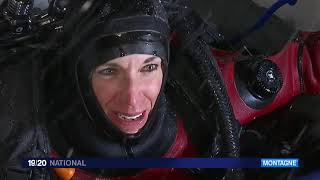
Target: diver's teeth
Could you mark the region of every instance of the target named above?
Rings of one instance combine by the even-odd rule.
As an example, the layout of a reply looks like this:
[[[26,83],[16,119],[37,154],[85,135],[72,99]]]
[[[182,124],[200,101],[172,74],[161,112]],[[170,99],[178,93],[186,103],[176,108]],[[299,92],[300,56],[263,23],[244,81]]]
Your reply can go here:
[[[118,117],[123,120],[134,120],[142,115],[142,113],[139,114],[134,116],[128,116],[118,113]]]

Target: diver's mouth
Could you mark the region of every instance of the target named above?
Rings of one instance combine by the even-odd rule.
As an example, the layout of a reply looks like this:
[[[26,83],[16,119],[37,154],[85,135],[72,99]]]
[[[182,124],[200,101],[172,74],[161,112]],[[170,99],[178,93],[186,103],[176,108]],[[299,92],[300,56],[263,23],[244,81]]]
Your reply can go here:
[[[110,121],[122,131],[128,134],[132,134],[136,133],[144,126],[148,119],[148,110],[145,110],[141,112],[137,112],[139,111],[127,113],[127,112],[114,111],[111,113],[110,114]]]
[[[128,121],[140,120],[143,116],[143,112],[141,113],[130,115],[126,115],[121,113],[117,113],[118,118],[123,120]]]

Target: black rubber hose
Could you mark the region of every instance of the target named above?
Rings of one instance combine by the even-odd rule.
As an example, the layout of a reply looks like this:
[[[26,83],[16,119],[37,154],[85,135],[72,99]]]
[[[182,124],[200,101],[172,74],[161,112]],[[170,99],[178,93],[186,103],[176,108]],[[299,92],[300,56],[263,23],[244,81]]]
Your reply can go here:
[[[226,151],[227,157],[240,157],[240,145],[238,135],[238,123],[235,118],[233,111],[220,70],[211,52],[209,47],[205,41],[199,37],[199,33],[195,36],[193,32],[199,32],[199,27],[203,29],[203,21],[201,21],[197,15],[190,11],[190,12],[173,25],[173,30],[176,32],[178,45],[182,45],[181,53],[189,56],[194,66],[193,66],[200,75],[206,79],[211,97],[214,97],[217,103],[221,117],[219,123],[220,126],[222,139],[224,144],[224,148]],[[228,169],[226,177],[228,179],[241,179],[242,173],[240,169]]]
[[[239,157],[239,145],[236,120],[233,111],[232,106],[231,106],[223,80],[221,76],[220,70],[212,55],[208,53],[211,53],[207,45],[197,40],[192,47],[186,50],[191,57],[192,55],[192,60],[195,65],[198,69],[197,70],[201,75],[203,77],[207,79],[207,83],[209,88],[210,96],[215,98],[218,107],[221,114],[221,119],[220,123],[222,136],[225,141],[226,148],[228,157]]]
[[[198,40],[191,46],[189,46],[193,48],[186,48],[186,50],[192,58],[193,63],[195,63],[195,67],[199,68],[196,70],[202,74],[200,75],[207,79],[207,83],[209,88],[210,97],[214,97],[218,107],[221,115],[219,123],[221,131],[220,131],[222,138],[227,157],[240,157],[240,147],[238,135],[238,125],[234,115],[232,107],[227,94],[221,74],[220,70],[207,45],[202,42]],[[235,175],[240,177],[242,175],[237,175],[239,170],[237,170]]]

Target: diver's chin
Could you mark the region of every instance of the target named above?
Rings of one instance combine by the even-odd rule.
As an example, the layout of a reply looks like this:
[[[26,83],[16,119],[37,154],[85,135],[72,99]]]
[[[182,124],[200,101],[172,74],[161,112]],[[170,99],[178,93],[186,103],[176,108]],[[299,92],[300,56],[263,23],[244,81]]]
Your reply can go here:
[[[139,132],[139,130],[143,128],[146,123],[148,119],[149,111],[145,110],[141,112],[129,113],[124,113],[115,111],[111,112],[109,117],[110,121],[124,133],[129,134],[135,134]]]

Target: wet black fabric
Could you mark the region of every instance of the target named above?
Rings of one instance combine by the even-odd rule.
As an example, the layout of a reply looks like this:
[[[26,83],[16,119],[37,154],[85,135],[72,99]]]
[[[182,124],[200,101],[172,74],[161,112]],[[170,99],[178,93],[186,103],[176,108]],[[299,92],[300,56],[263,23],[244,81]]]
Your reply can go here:
[[[31,65],[20,65],[22,66],[17,66],[6,69],[0,73],[0,122],[0,167],[4,168],[2,177],[15,177],[14,173],[11,170],[22,169],[15,163],[19,163],[20,157],[31,154],[34,147],[35,139],[34,141],[35,133],[35,124],[33,120],[32,98],[31,73]],[[27,172],[21,176],[28,175],[28,170],[23,170]],[[13,169],[9,168],[13,166]]]
[[[24,62],[25,59],[21,58],[20,54],[14,54],[3,60],[7,61],[16,62],[16,64],[7,65],[1,64],[0,79],[0,179],[26,179],[28,178],[43,179],[48,175],[44,170],[40,170],[21,167],[22,159],[28,157],[32,157],[36,158],[45,157],[49,146],[42,122],[37,117],[38,112],[35,105],[36,97],[34,86],[34,64],[29,61]]]

